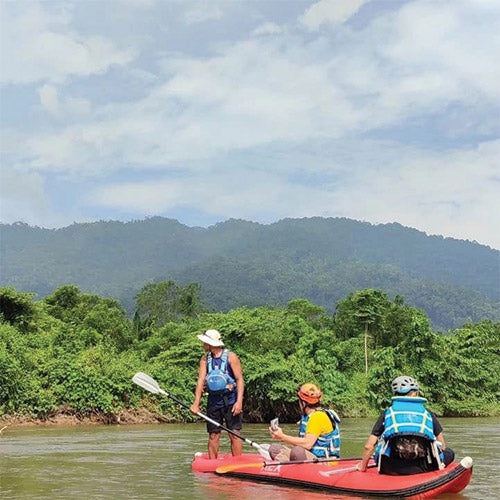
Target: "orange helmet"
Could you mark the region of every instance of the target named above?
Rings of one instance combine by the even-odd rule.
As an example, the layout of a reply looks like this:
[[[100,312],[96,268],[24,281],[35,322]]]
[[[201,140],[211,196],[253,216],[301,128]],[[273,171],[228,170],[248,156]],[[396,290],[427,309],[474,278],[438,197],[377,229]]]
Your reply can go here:
[[[310,404],[316,404],[320,402],[322,395],[321,391],[317,385],[310,383],[305,383],[299,387],[297,395],[302,400]]]

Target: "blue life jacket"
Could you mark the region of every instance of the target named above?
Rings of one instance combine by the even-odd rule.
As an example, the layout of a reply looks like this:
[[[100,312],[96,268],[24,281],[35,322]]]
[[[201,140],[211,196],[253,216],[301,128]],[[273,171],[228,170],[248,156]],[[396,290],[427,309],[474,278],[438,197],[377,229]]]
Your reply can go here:
[[[210,351],[207,355],[207,368],[206,385],[210,393],[230,393],[236,389],[236,382],[234,378],[229,375],[229,363],[228,361],[229,353],[228,349],[224,349],[220,358],[221,362],[219,367],[214,368],[213,363],[214,359]]]
[[[332,424],[333,431],[325,435],[320,435],[314,445],[310,450],[316,457],[340,457],[340,436],[339,427],[340,419],[336,413],[336,412],[330,409],[318,409],[315,411],[321,411],[327,414]],[[299,437],[305,437],[306,431],[307,423],[312,413],[302,416],[299,429]]]
[[[441,444],[437,442],[433,427],[432,414],[423,406],[427,399],[419,397],[398,396],[392,398],[392,405],[385,411],[384,430],[374,455],[374,459],[378,464],[380,470],[380,461],[382,456],[389,457],[391,452],[390,441],[395,436],[415,436],[424,438],[429,442],[433,456],[434,456],[440,468],[444,468],[443,460],[444,458],[441,448]]]

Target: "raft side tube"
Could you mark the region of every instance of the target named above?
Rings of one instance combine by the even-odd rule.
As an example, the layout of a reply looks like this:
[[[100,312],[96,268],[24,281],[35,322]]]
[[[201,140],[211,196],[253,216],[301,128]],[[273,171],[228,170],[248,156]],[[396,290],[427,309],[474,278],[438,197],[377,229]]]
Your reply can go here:
[[[225,473],[224,475],[244,479],[275,483],[285,485],[302,487],[331,492],[355,495],[360,496],[383,497],[395,497],[411,499],[415,499],[432,498],[437,495],[446,492],[457,492],[461,491],[468,485],[472,472],[472,460],[465,462],[468,467],[457,464],[451,469],[436,478],[404,488],[379,490],[363,488],[357,488],[342,486],[337,480],[335,485],[290,477],[275,475],[269,475],[253,472],[245,472],[243,463],[241,469]],[[414,479],[419,479],[420,474],[416,474]],[[390,478],[394,476],[385,476],[390,483]]]

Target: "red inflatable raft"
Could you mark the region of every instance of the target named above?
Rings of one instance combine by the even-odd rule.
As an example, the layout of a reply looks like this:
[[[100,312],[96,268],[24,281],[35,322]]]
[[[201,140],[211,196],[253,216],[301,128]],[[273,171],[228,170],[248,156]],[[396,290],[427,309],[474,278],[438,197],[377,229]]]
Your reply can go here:
[[[372,468],[363,473],[352,469],[358,464],[360,460],[344,460],[322,463],[306,463],[282,465],[265,465],[265,460],[258,454],[246,454],[240,457],[233,457],[229,455],[223,455],[214,460],[203,454],[196,454],[192,464],[192,470],[199,472],[214,472],[228,476],[311,488],[349,495],[419,499],[433,498],[441,493],[458,493],[468,485],[472,474],[472,459],[468,456],[459,463],[455,462],[447,466],[444,470],[406,476],[392,476],[379,474],[376,468]]]

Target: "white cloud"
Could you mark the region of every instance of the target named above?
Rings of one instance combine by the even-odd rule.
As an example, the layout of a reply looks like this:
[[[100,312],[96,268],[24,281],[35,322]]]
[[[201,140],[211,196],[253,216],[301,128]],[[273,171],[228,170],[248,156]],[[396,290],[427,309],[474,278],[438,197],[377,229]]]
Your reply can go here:
[[[484,2],[437,2],[425,0],[407,4],[394,13],[375,23],[374,30],[388,29],[391,34],[391,43],[386,43],[381,47],[380,56],[389,58],[393,66],[399,69],[399,77],[409,73],[427,75],[431,74],[440,75],[447,87],[451,87],[451,81],[456,80],[455,97],[474,99],[470,94],[483,93],[491,98],[500,99],[500,65],[492,63],[492,58],[496,59],[500,54],[500,33],[497,28],[500,17],[500,4]],[[425,85],[418,90],[422,93],[429,91]]]
[[[456,150],[443,154],[412,148],[402,148],[396,144],[370,142],[366,143],[367,153],[354,158],[348,168],[349,176],[337,177],[347,165],[336,166],[332,162],[329,172],[322,171],[324,181],[317,185],[305,185],[299,181],[293,182],[286,176],[256,168],[235,167],[231,172],[217,167],[194,173],[186,178],[170,177],[147,182],[108,184],[97,188],[89,197],[89,203],[112,208],[124,213],[136,211],[146,214],[162,213],[188,206],[220,219],[236,217],[267,222],[285,217],[332,216],[344,216],[376,223],[395,221],[434,234],[471,239],[500,248],[500,235],[490,233],[500,208],[498,198],[500,179],[496,162],[500,154],[500,141],[492,141],[470,150]]]
[[[53,114],[58,114],[60,105],[58,94],[56,87],[51,85],[45,84],[39,90],[40,101],[43,108]]]
[[[305,43],[301,38],[285,33],[277,37],[261,37],[221,46],[216,55],[201,58],[166,58],[163,66],[168,78],[153,88],[145,98],[134,102],[109,105],[97,109],[90,120],[67,127],[59,132],[42,133],[27,142],[31,165],[37,169],[87,171],[91,174],[136,164],[146,168],[167,168],[179,161],[209,159],[231,151],[252,148],[275,142],[303,142],[320,137],[336,139],[398,125],[405,120],[440,116],[444,130],[454,128],[460,120],[448,118],[447,108],[457,106],[473,109],[480,103],[486,109],[497,101],[496,70],[490,62],[495,57],[495,49],[468,33],[462,41],[458,27],[448,33],[439,22],[419,25],[420,12],[424,24],[427,18],[428,3],[410,4],[368,26],[364,32],[343,32],[343,44],[331,43],[325,37]],[[458,19],[449,25],[466,26],[468,11],[462,6],[453,8],[453,3],[435,7],[437,17]],[[494,130],[497,122],[482,114],[467,125],[473,131],[480,122],[485,134]],[[407,37],[409,18],[435,43],[433,44]],[[495,17],[483,22],[484,37],[496,37]],[[450,63],[452,46],[444,43],[445,36],[456,40],[461,50],[454,55],[454,62]],[[480,54],[472,70],[468,70],[475,53]],[[486,78],[474,78],[474,73],[484,74]],[[442,54],[435,47],[444,46]]]
[[[186,11],[184,17],[187,24],[194,24],[201,23],[206,21],[210,21],[217,20],[221,18],[223,14],[221,8],[214,1],[210,0],[201,0],[203,1],[198,1],[190,8]]]
[[[355,14],[366,2],[366,0],[321,0],[309,7],[299,19],[301,23],[311,30],[317,30],[322,24],[331,23],[339,24],[343,23]]]
[[[276,45],[253,41],[233,45],[219,56],[208,60],[182,60],[173,62],[174,76],[139,102],[113,105],[97,110],[93,120],[68,127],[58,133],[44,133],[29,140],[27,146],[33,159],[31,165],[37,169],[58,170],[70,168],[80,170],[88,163],[106,168],[137,163],[145,167],[157,168],[179,161],[213,157],[231,150],[261,145],[274,141],[302,140],[320,135],[337,136],[358,125],[362,117],[344,93],[330,80],[327,66],[307,63],[307,50],[295,45],[282,54],[279,41]],[[264,49],[270,57],[261,58]]]
[[[88,100],[80,98],[69,97],[65,99],[64,104],[66,112],[70,115],[87,115],[90,111],[90,103]]]
[[[432,234],[440,234],[466,239],[476,239],[481,243],[488,244],[500,249],[500,233],[491,230],[497,226],[499,207],[500,178],[497,160],[500,156],[500,139],[483,143],[472,149],[458,149],[445,152],[434,152],[407,148],[399,151],[399,158],[386,159],[382,156],[374,159],[370,168],[363,167],[351,172],[350,184],[344,187],[337,200],[339,210],[343,215],[373,222],[396,221],[408,226],[418,228]],[[392,145],[397,154],[399,147]],[[351,200],[358,200],[354,205]]]
[[[122,50],[115,47],[113,43],[101,36],[82,36],[71,29],[71,12],[64,7],[50,10],[50,4],[39,2],[21,3],[11,2],[2,2],[2,20],[1,49],[2,69],[0,75],[1,83],[18,84],[27,84],[40,81],[62,82],[69,75],[79,76],[104,73],[113,64],[122,65],[129,63],[134,58],[134,52],[129,49]]]
[[[22,221],[33,224],[43,223],[48,219],[58,219],[52,208],[50,200],[45,191],[43,178],[40,174],[34,173],[20,173],[14,168],[7,168],[3,165],[0,177],[0,220],[3,222],[9,222]]]
[[[330,197],[328,193],[321,189],[296,185],[288,181],[281,176],[262,171],[236,169],[230,172],[214,169],[209,176],[197,174],[184,179],[174,178],[144,182],[105,185],[95,190],[90,196],[89,201],[98,205],[109,207],[123,211],[137,210],[149,214],[163,212],[176,208],[186,206],[194,207],[208,214],[222,219],[234,217],[269,221],[269,212],[273,213],[273,219],[295,214],[312,215],[317,214],[318,209],[323,209]],[[226,189],[229,184],[231,189]]]
[[[72,115],[84,115],[90,113],[90,105],[89,101],[85,99],[68,97],[61,100],[56,86],[45,84],[40,88],[38,89],[41,106],[52,115],[60,117]]]
[[[306,33],[294,20],[255,15],[236,36],[222,38],[202,31],[203,50],[186,49],[184,37],[196,30],[182,24],[183,9],[177,15],[182,19],[173,36],[164,25],[156,34],[157,48],[144,58],[139,46],[123,50],[109,40],[99,39],[107,49],[90,49],[95,36],[85,35],[75,27],[72,10],[49,8],[53,3],[33,4],[35,12],[21,14],[9,3],[19,45],[6,53],[23,56],[24,66],[10,60],[3,80],[15,83],[38,82],[37,110],[50,126],[18,127],[14,139],[3,140],[5,164],[15,165],[19,176],[54,174],[74,180],[92,176],[104,184],[84,202],[130,214],[132,210],[149,215],[176,207],[194,207],[221,219],[233,216],[268,221],[287,216],[340,215],[378,222],[394,220],[429,231],[477,239],[498,246],[491,214],[496,213],[498,182],[491,180],[496,143],[485,138],[498,137],[499,67],[493,63],[500,55],[498,28],[500,10],[496,2],[419,1],[398,3],[358,25],[343,22],[360,9],[363,2],[318,2],[304,16],[312,30]],[[208,9],[204,14],[193,15],[190,23],[217,18],[233,22],[228,12],[216,12],[222,3],[191,3],[187,10]],[[45,37],[67,41],[71,50],[28,52]],[[149,169],[159,182],[130,182],[130,172],[136,177]],[[122,72],[111,71],[97,79],[79,76],[104,73],[113,64],[123,64]],[[313,31],[324,23],[335,23],[335,30]],[[142,59],[126,66],[132,53],[140,54]],[[171,34],[174,47],[159,42]],[[73,98],[85,89],[87,99]],[[154,18],[155,11],[147,11],[146,20]],[[133,79],[134,95],[126,92]],[[110,174],[118,181],[108,185]],[[137,41],[148,38],[138,32]],[[154,31],[157,25],[144,23]],[[13,131],[4,129],[4,138]]]
[[[284,32],[284,28],[281,26],[273,22],[266,22],[264,23],[259,25],[253,32],[253,34],[257,36],[266,35],[275,35],[280,34]]]

